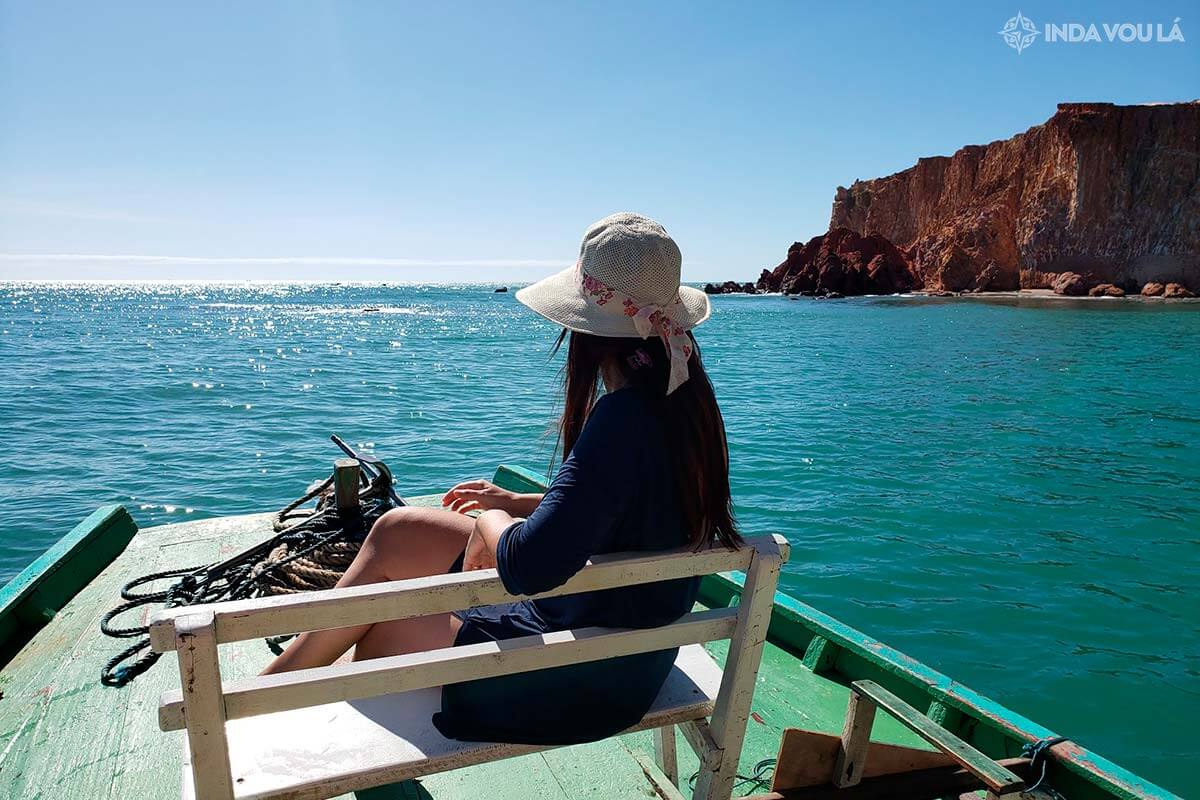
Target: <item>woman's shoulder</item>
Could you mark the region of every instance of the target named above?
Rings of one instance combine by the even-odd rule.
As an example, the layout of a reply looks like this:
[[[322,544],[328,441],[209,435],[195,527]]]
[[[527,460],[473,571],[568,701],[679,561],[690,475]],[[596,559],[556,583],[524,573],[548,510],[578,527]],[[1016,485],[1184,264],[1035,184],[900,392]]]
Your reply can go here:
[[[645,420],[654,416],[649,400],[639,387],[625,387],[616,391],[604,394],[597,401],[587,421],[587,426],[612,429],[631,424],[644,424]]]
[[[652,449],[660,443],[662,431],[651,402],[638,388],[628,387],[600,396],[590,414],[574,450],[577,455],[591,459],[620,457],[626,460],[645,449]]]

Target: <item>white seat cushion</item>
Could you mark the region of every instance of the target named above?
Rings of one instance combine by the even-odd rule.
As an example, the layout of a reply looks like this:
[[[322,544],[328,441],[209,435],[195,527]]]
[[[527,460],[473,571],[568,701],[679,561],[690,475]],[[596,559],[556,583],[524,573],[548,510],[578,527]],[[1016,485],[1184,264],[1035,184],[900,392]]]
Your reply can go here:
[[[440,708],[440,689],[434,688],[347,702],[341,702],[229,721],[227,731],[236,798],[325,798],[361,789],[547,749],[543,746],[461,742],[443,737],[432,724],[431,718]],[[700,644],[682,647],[673,669],[655,703],[640,724],[629,730],[642,730],[709,716],[723,673]],[[190,761],[184,743],[183,798],[194,798]]]

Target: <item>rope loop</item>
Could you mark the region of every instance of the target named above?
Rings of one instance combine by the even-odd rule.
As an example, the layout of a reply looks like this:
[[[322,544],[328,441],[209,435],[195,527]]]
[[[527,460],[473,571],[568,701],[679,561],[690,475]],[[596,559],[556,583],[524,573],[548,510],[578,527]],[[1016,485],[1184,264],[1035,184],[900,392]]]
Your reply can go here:
[[[272,518],[273,537],[223,561],[200,566],[159,571],[130,580],[120,590],[122,601],[101,618],[100,630],[113,638],[138,640],[108,661],[101,670],[102,685],[122,687],[151,668],[161,655],[149,649],[149,625],[115,625],[114,619],[151,603],[171,608],[329,588],[335,585],[358,552],[374,522],[388,510],[404,503],[393,490],[391,472],[381,460],[354,454],[361,466],[358,508],[347,514],[339,514],[332,491],[334,475],[314,484],[304,495],[286,505]],[[274,651],[290,637],[276,637],[267,643]],[[155,590],[150,586],[160,580],[173,580],[166,588]],[[317,500],[314,508],[300,508],[312,500]],[[349,446],[332,437],[350,455]]]
[[[1025,791],[1032,792],[1040,788],[1045,780],[1050,756],[1050,749],[1059,744],[1069,741],[1068,737],[1057,736],[1059,737],[1046,737],[1035,742],[1024,744],[1021,751],[1023,756],[1030,759],[1030,770],[1036,772],[1039,762],[1041,766],[1041,771],[1038,780]],[[1044,790],[1056,798],[1062,799],[1062,795],[1048,786]]]

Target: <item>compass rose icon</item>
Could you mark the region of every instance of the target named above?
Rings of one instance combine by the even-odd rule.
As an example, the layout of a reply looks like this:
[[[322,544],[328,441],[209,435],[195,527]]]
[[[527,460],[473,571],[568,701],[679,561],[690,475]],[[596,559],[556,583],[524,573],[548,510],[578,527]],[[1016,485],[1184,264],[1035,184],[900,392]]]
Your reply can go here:
[[[1019,54],[1033,43],[1039,32],[1033,22],[1019,11],[1015,17],[1010,18],[999,32],[1005,43]]]

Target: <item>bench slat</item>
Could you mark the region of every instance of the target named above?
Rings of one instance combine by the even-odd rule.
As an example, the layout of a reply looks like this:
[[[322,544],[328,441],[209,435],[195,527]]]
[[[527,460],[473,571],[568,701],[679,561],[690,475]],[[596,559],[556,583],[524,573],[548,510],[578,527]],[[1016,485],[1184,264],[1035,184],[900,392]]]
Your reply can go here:
[[[226,719],[235,719],[323,704],[414,690],[477,679],[672,648],[729,638],[736,623],[737,608],[691,612],[675,623],[660,628],[620,630],[594,627],[428,651],[225,682],[222,687]],[[164,732],[185,727],[184,704],[180,691],[169,691],[162,696],[159,712],[159,726]]]
[[[506,591],[495,569],[300,593],[292,595],[215,603],[204,606],[215,615],[217,642],[224,643],[308,631],[359,625],[438,614],[474,607],[500,604],[518,599]],[[744,546],[734,551],[720,548],[699,552],[686,548],[648,553],[626,553],[598,556],[560,587],[530,597],[542,598],[747,569],[756,548],[768,551],[778,549],[777,539],[767,536],[747,539]],[[173,620],[190,612],[187,607],[157,611],[150,621],[151,646],[160,653],[174,649]]]

